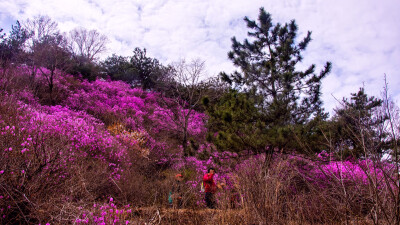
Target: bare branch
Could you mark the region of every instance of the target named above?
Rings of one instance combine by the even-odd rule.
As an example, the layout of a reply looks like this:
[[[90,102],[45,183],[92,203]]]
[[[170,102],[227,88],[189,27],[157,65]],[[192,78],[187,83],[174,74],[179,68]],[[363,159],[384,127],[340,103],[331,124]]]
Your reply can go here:
[[[88,30],[84,28],[76,28],[70,32],[68,38],[69,40],[68,47],[71,52],[76,56],[82,57],[89,61],[93,61],[98,59],[98,55],[106,51],[106,46],[109,41],[107,37],[101,34],[95,30]]]

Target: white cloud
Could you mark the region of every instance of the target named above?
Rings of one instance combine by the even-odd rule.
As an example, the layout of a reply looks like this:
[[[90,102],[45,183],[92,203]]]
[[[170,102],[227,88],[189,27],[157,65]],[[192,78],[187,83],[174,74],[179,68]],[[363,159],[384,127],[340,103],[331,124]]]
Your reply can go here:
[[[400,42],[400,31],[397,26],[400,22],[400,3],[395,0],[363,0],[271,0],[267,1],[255,0],[242,1],[238,0],[193,0],[189,1],[179,0],[123,0],[119,1],[103,0],[88,0],[52,1],[46,0],[0,0],[0,13],[1,25],[8,24],[11,18],[22,20],[41,14],[47,14],[59,23],[60,30],[67,31],[79,26],[98,30],[109,37],[111,41],[107,54],[131,55],[134,47],[145,47],[150,55],[168,63],[184,58],[200,58],[205,60],[210,75],[215,75],[221,71],[231,72],[234,68],[227,58],[231,43],[230,38],[235,35],[240,41],[246,37],[247,30],[243,20],[244,15],[256,20],[261,5],[271,13],[274,21],[283,23],[295,19],[299,27],[299,37],[303,37],[307,30],[311,30],[313,40],[305,54],[303,65],[316,64],[320,70],[327,60],[333,62],[333,71],[323,82],[323,99],[326,107],[330,112],[337,102],[332,95],[339,99],[350,96],[350,92],[356,92],[364,83],[367,93],[378,96],[383,86],[383,74],[387,73],[391,93],[399,104],[400,92],[395,87],[400,86]]]

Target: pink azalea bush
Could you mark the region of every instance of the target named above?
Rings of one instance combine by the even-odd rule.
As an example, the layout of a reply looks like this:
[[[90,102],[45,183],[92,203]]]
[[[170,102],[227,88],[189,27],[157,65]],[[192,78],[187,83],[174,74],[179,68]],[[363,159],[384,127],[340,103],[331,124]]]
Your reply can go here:
[[[67,191],[76,189],[78,185],[73,184],[77,174],[89,169],[88,165],[93,165],[104,168],[105,178],[120,180],[121,166],[126,162],[127,148],[120,144],[116,138],[108,133],[102,122],[83,112],[76,112],[62,106],[31,106],[17,100],[15,96],[4,94],[0,105],[1,116],[0,121],[0,145],[2,149],[0,153],[0,166],[1,170],[0,181],[4,186],[0,191],[0,195],[5,197],[0,203],[5,221],[23,218],[7,218],[7,215],[13,215],[10,211],[18,210],[19,206],[15,203],[29,205],[53,198],[65,197],[71,200],[80,198],[75,190],[70,196]],[[37,208],[27,209],[26,214],[33,216],[36,212]],[[56,189],[62,195],[57,195]],[[47,196],[48,199],[40,199]],[[25,194],[21,196],[21,191]],[[5,209],[7,205],[11,207]]]
[[[113,202],[113,198],[110,198],[108,203],[102,203],[98,204],[94,203],[92,207],[87,211],[83,209],[81,213],[78,217],[74,222],[77,224],[100,224],[104,225],[115,224],[133,224],[130,220],[132,212],[130,205],[125,205],[121,207],[117,207],[117,205]]]
[[[119,120],[127,127],[134,130],[143,130],[145,127],[151,134],[156,134],[164,130],[177,130],[178,128],[171,117],[171,109],[163,108],[158,102],[159,94],[152,92],[147,92],[137,88],[132,88],[126,83],[119,81],[113,81],[97,80],[93,82],[89,82],[85,80],[80,85],[66,100],[64,104],[70,108],[76,110],[83,110],[106,122]],[[205,133],[204,123],[205,115],[201,113],[194,112],[189,121],[188,130],[190,135],[201,135]],[[181,109],[182,113],[186,109]]]

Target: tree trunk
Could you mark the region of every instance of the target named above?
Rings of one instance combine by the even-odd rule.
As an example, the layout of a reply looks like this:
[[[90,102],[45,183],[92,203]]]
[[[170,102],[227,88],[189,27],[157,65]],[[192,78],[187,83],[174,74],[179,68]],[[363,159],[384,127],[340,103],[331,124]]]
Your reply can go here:
[[[183,132],[183,138],[182,145],[184,153],[185,158],[186,157],[189,156],[188,148],[187,143],[187,127],[185,122],[185,126]]]
[[[54,70],[52,70],[50,76],[49,88],[50,102],[51,105],[54,105],[53,97],[52,92],[53,94],[54,80]]]
[[[265,158],[263,166],[263,172],[265,177],[267,176],[268,172],[269,169],[272,161],[274,150],[272,146],[270,145],[266,147],[265,152]]]

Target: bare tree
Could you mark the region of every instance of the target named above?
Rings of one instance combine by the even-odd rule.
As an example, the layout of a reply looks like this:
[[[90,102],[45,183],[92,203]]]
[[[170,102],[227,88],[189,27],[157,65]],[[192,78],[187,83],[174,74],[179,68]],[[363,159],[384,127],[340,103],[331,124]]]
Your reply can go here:
[[[85,60],[91,62],[97,59],[98,55],[105,51],[106,51],[106,45],[109,41],[107,37],[101,34],[95,30],[88,30],[84,28],[76,28],[69,32],[69,42],[68,46],[70,51],[76,56],[81,57]]]
[[[57,22],[53,21],[49,16],[45,15],[39,15],[34,17],[34,19],[28,19],[23,23],[23,27],[31,34],[29,47],[31,47],[39,40],[47,36],[54,36],[55,34],[59,34],[59,31]]]
[[[50,103],[54,105],[53,96],[54,81],[56,74],[56,70],[63,71],[67,71],[71,66],[71,59],[70,52],[67,50],[65,38],[61,35],[54,36],[47,36],[42,40],[35,45],[33,58],[41,73],[46,79],[48,85],[48,89],[50,97]]]
[[[201,82],[201,79],[205,72],[204,61],[197,59],[188,63],[184,60],[172,64],[172,69],[171,73],[172,77],[169,87],[173,89],[170,94],[170,98],[162,98],[163,103],[167,106],[169,116],[174,122],[177,127],[185,156],[191,155],[190,154],[187,143],[189,134],[188,130],[191,117],[193,115],[195,108],[199,106],[202,98],[206,89],[206,82]]]
[[[23,25],[30,35],[30,37],[27,42],[27,51],[26,64],[31,70],[31,79],[33,85],[37,71],[40,71],[47,83],[50,100],[51,104],[54,104],[53,93],[54,81],[56,74],[56,70],[65,71],[71,66],[71,56],[68,50],[65,35],[60,33],[57,22],[53,21],[49,16],[39,15],[32,20],[28,19]]]
[[[37,60],[42,57],[37,56],[37,50],[42,49],[39,45],[47,37],[52,37],[60,35],[60,31],[59,31],[57,22],[53,21],[49,16],[45,15],[38,15],[32,19],[28,19],[22,23],[23,27],[26,29],[30,36],[30,37],[27,41],[26,49],[27,55],[25,64],[31,69],[31,78],[33,82],[35,78],[36,73],[39,68],[39,63]]]
[[[386,78],[386,73],[384,79],[385,84],[384,85],[383,98],[384,104],[384,108],[388,117],[389,124],[388,125],[390,132],[390,138],[392,142],[392,157],[393,157],[392,161],[395,166],[393,167],[394,171],[394,181],[392,176],[385,174],[385,179],[393,182],[392,186],[394,190],[391,190],[393,202],[392,206],[394,210],[394,218],[395,224],[400,224],[400,171],[399,166],[400,162],[398,145],[399,139],[398,135],[400,127],[399,120],[399,110],[397,106],[393,102],[390,98],[388,92],[388,84]]]

